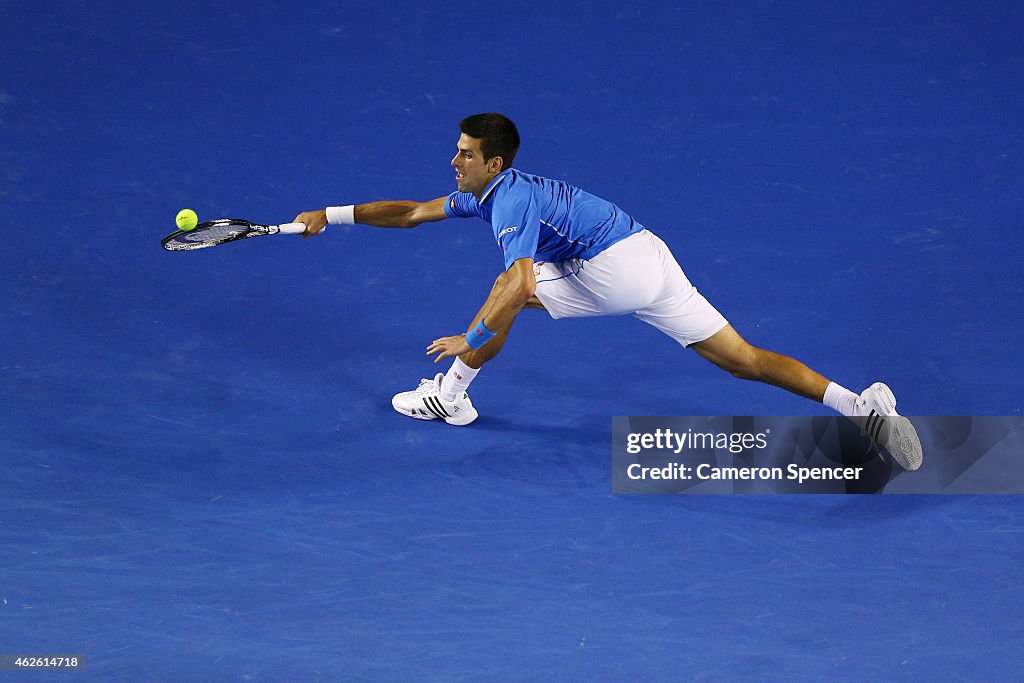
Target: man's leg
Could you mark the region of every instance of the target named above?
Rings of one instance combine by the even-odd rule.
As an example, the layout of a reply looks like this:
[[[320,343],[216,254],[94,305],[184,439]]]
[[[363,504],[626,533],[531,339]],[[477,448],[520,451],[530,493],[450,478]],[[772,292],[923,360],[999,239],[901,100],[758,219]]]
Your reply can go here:
[[[692,344],[690,348],[715,365],[741,379],[754,380],[780,387],[800,396],[822,403],[830,381],[801,362],[786,356],[752,346],[741,337],[730,324],[722,329],[704,341]]]
[[[906,470],[914,470],[920,467],[923,460],[923,451],[916,430],[907,418],[898,414],[895,409],[895,398],[886,384],[877,383],[865,390],[860,397],[847,389],[829,380],[795,359],[752,346],[744,340],[730,325],[705,340],[690,345],[704,358],[739,378],[759,381],[785,389],[793,393],[825,404],[855,421],[874,442],[889,452],[895,461]]]

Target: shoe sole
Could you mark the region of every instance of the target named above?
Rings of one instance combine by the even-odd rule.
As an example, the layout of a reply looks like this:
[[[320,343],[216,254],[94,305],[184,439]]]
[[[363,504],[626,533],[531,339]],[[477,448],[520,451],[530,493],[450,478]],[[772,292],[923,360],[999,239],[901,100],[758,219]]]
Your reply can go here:
[[[458,418],[453,417],[449,418],[445,418],[445,422],[450,425],[457,426],[464,426],[468,425],[476,420],[478,416],[478,412],[475,409],[470,412],[467,412],[465,415]]]
[[[910,471],[917,470],[923,464],[923,452],[917,432],[909,419],[903,416],[894,415],[890,417],[891,423],[891,434],[889,448],[890,455],[906,470]]]
[[[889,443],[886,449],[894,460],[905,470],[912,471],[920,468],[923,462],[923,452],[916,429],[908,418],[899,415],[895,409],[895,398],[888,386],[882,383],[877,383],[871,386],[876,405],[870,407],[879,415],[883,417],[890,428],[890,434]]]

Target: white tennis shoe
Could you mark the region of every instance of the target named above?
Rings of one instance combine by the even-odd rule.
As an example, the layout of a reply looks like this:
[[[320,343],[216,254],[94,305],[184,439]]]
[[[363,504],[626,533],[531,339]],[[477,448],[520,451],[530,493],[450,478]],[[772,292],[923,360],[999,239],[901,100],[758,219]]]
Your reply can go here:
[[[887,452],[905,470],[917,470],[923,462],[923,449],[916,430],[908,418],[899,415],[896,411],[896,399],[887,384],[877,382],[863,391],[857,401],[857,409],[861,416],[858,423],[874,444]]]
[[[442,419],[448,424],[458,426],[468,425],[478,417],[478,413],[465,391],[452,402],[441,399],[440,388],[444,373],[438,373],[434,379],[422,379],[417,390],[398,393],[392,398],[392,404],[395,410],[412,418],[425,420]]]

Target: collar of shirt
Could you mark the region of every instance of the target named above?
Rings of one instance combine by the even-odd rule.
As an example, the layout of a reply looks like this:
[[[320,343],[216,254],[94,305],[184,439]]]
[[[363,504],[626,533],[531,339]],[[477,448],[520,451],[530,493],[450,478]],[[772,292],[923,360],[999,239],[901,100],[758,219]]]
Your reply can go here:
[[[495,176],[482,193],[478,203],[483,204],[497,185],[499,184],[512,173],[513,169],[509,168],[500,172],[497,176]]]

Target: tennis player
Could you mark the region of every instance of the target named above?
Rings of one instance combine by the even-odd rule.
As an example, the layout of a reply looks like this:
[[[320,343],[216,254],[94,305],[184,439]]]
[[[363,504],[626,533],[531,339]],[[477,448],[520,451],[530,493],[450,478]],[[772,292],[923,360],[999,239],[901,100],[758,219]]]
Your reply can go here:
[[[517,315],[524,308],[544,309],[553,318],[632,314],[736,377],[768,383],[823,404],[854,420],[905,469],[918,469],[923,459],[921,444],[911,422],[896,412],[894,395],[884,383],[875,383],[858,395],[815,372],[799,360],[749,345],[692,284],[663,241],[616,205],[566,183],[522,172],[512,166],[521,141],[515,124],[500,113],[484,113],[463,119],[453,165],[457,191],[432,201],[381,201],[301,213],[294,219],[307,225],[306,237],[319,233],[329,223],[408,228],[451,217],[479,217],[489,222],[504,256],[505,270],[497,278],[488,297],[463,334],[435,338],[426,349],[436,362],[449,357],[455,358],[447,372],[422,381],[417,389],[395,395],[392,402],[396,411],[419,420],[441,419],[452,425],[468,425],[479,416],[466,391],[482,366],[499,355]]]

